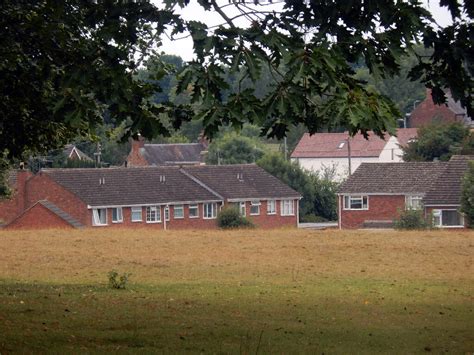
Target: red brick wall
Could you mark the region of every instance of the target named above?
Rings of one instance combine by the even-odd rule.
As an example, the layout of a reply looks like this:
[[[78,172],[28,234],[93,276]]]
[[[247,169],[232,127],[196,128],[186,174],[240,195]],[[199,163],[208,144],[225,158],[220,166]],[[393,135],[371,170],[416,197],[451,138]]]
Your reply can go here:
[[[246,215],[258,228],[276,228],[284,226],[296,226],[297,222],[296,205],[299,201],[295,201],[295,216],[280,216],[280,201],[277,200],[276,207],[277,211],[277,215],[267,215],[267,208],[266,201],[261,201],[260,211],[260,215],[256,216],[250,216],[250,200],[246,204]],[[166,222],[166,228],[170,230],[177,229],[213,229],[217,228],[216,219],[203,219],[203,204],[199,203],[199,218],[189,218],[189,205],[184,205],[184,219],[174,219],[174,206],[170,205],[170,220]],[[131,222],[131,207],[122,207],[123,219],[122,223],[112,223],[112,208],[107,209],[107,227],[120,228],[137,228],[141,227],[145,228],[164,229],[164,206],[161,206],[161,223],[146,223],[146,207],[142,207],[142,222]],[[92,225],[92,210],[88,210],[88,217],[89,221],[86,225]],[[220,205],[218,202],[218,210]],[[96,228],[102,228],[100,226]]]
[[[403,195],[392,196],[388,195],[368,195],[368,202],[369,210],[345,210],[341,207],[341,226],[345,229],[349,229],[362,228],[364,221],[370,220],[385,221],[390,221],[397,217],[398,217],[398,209],[403,210],[405,207],[405,196]],[[339,195],[339,202],[343,207],[343,197]]]
[[[26,187],[25,191],[26,191],[25,207],[27,208],[35,204],[37,201],[45,199],[53,203],[67,213],[86,226],[92,226],[92,221],[89,216],[91,212],[87,210],[87,205],[75,195],[64,188],[55,182],[45,173],[39,173],[27,181]]]
[[[38,229],[61,228],[72,228],[72,226],[46,208],[40,204],[36,204],[22,215],[12,221],[5,229]]]
[[[17,175],[17,182],[15,187],[13,187],[14,190],[10,199],[0,201],[0,221],[4,223],[8,223],[21,213],[25,208],[25,193],[24,193],[26,181],[32,176],[32,173],[26,170],[18,170]]]
[[[420,103],[418,105],[412,113],[410,117],[408,126],[411,128],[415,128],[423,126],[432,123],[446,123],[455,121],[455,115],[445,104],[439,105],[435,105],[432,99],[430,90],[428,89],[426,99]]]

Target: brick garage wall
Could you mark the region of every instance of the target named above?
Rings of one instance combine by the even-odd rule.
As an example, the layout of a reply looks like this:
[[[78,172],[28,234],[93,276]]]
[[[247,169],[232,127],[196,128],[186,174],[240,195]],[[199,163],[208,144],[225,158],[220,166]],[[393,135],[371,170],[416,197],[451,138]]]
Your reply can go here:
[[[405,195],[399,195],[394,196],[384,195],[369,195],[368,200],[369,210],[344,210],[342,207],[343,201],[343,197],[339,195],[339,202],[341,205],[341,227],[345,229],[351,229],[362,228],[364,221],[370,220],[385,221],[390,221],[398,217],[398,209],[404,209],[405,205]]]
[[[27,208],[35,204],[37,201],[45,199],[53,203],[74,218],[86,226],[92,226],[91,212],[87,210],[87,205],[75,195],[58,184],[54,181],[46,174],[40,172],[27,181],[25,192],[26,199],[25,208]]]
[[[12,197],[11,199],[1,200],[0,201],[0,224],[3,223],[7,223],[14,219],[18,214],[17,212],[18,208],[17,203],[17,194],[15,193]]]
[[[27,180],[31,178],[33,175],[32,173],[26,170],[17,170],[17,182],[15,187],[13,187],[14,190],[10,199],[0,200],[0,222],[7,223],[13,220],[17,216],[24,211],[25,207],[25,187]]]

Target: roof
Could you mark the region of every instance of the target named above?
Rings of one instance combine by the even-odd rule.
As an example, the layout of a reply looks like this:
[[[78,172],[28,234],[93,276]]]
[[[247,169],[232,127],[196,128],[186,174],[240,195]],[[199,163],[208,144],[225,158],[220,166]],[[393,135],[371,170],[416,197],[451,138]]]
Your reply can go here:
[[[48,176],[63,187],[76,195],[89,206],[118,206],[145,205],[207,201],[220,201],[227,199],[300,198],[300,194],[255,164],[244,164],[242,165],[203,166],[192,166],[183,168],[167,166],[152,167],[85,169],[44,169],[40,173]]]
[[[205,147],[200,143],[181,143],[179,144],[145,144],[143,148],[141,148],[141,153],[150,165],[165,165],[188,164],[198,164],[202,161],[201,152],[205,150]]]
[[[362,134],[358,134],[350,138],[348,132],[343,133],[318,133],[311,135],[305,133],[294,150],[291,156],[293,158],[314,158],[337,157],[347,157],[348,152],[347,147],[347,139],[350,139],[351,157],[379,157],[390,137],[387,133],[383,139],[371,132],[370,131],[368,140]],[[397,130],[397,134],[400,145],[405,145],[411,139],[416,137],[417,133],[416,128],[406,129]]]
[[[417,193],[422,194],[427,192],[438,177],[444,170],[448,163],[446,162],[400,162],[396,163],[362,163],[359,167],[340,187],[338,192],[342,194],[347,193],[401,194]]]
[[[90,206],[113,206],[157,204],[175,202],[200,201],[216,201],[220,198],[188,177],[177,167],[138,167],[136,168],[72,169],[46,169],[41,171],[62,186],[73,193]]]
[[[300,194],[281,181],[258,166],[254,164],[237,164],[233,165],[222,165],[218,166],[214,165],[185,167],[184,170],[227,199],[245,199],[249,198],[253,199],[276,198],[301,198]]]
[[[63,153],[66,155],[67,158],[72,159],[76,159],[88,161],[94,161],[88,155],[83,152],[76,146],[72,144],[69,144],[64,147]],[[74,153],[76,153],[77,158],[73,157]]]
[[[449,162],[447,162],[447,167],[437,178],[437,180],[433,186],[428,190],[424,199],[424,204],[433,206],[436,205],[460,205],[462,184],[462,179],[468,169],[469,161],[474,161],[474,156],[453,156]]]

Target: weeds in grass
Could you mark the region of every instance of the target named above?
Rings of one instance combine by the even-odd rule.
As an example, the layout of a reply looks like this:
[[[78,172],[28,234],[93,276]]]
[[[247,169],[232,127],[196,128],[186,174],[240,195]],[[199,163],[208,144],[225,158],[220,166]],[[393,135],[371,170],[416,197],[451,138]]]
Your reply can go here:
[[[125,289],[128,282],[128,280],[131,275],[130,273],[124,273],[121,275],[116,271],[115,270],[111,270],[108,274],[109,286],[114,289]]]

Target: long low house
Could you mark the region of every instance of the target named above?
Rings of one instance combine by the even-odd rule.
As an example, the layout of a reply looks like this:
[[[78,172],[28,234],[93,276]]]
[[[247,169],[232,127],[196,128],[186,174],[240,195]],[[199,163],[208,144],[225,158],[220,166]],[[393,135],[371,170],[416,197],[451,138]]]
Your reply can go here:
[[[92,227],[146,227],[160,229],[191,229],[216,228],[216,218],[219,211],[226,205],[232,205],[238,207],[242,215],[249,217],[257,226],[267,228],[286,226],[297,226],[299,215],[298,203],[301,195],[256,165],[247,165],[171,167],[112,168],[108,169],[45,169],[34,175],[24,170],[17,171],[14,181],[16,191],[12,199],[0,203],[0,219],[4,221],[7,229],[31,228]]]
[[[465,228],[465,222],[463,216],[459,211],[460,207],[462,179],[468,168],[469,161],[474,161],[474,156],[453,156],[449,162],[416,162],[394,163],[363,163],[341,186],[338,192],[339,228],[365,228],[392,227],[394,219],[398,218],[401,211],[408,208],[423,209],[425,216],[433,215],[433,226],[443,228]]]

